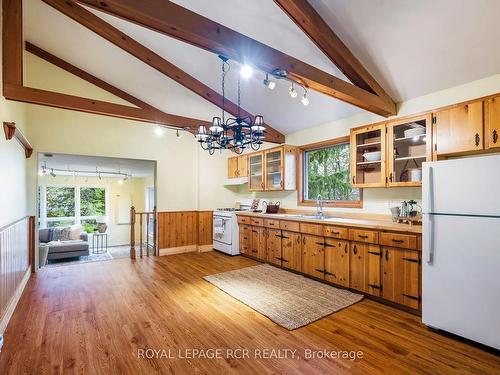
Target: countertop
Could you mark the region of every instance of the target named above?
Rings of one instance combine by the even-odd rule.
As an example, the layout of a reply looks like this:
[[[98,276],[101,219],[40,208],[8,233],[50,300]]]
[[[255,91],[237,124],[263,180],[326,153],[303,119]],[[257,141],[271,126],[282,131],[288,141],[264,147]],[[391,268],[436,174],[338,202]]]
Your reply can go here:
[[[413,225],[398,223],[386,220],[363,219],[361,214],[351,214],[353,215],[360,216],[359,218],[351,217],[338,217],[326,214],[326,219],[317,219],[298,214],[285,214],[287,213],[269,214],[246,211],[241,211],[236,213],[238,215],[280,220],[285,220],[330,225],[335,225],[360,228],[372,229],[420,234],[422,233],[422,226],[418,225]]]

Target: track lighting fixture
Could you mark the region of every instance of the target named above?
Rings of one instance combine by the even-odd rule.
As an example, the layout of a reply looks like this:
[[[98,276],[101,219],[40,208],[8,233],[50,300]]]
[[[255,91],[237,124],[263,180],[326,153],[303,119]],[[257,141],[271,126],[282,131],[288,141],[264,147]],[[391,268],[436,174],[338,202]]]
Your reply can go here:
[[[289,88],[289,94],[292,98],[296,98],[298,94],[294,87],[294,83],[292,82],[290,87]]]
[[[274,81],[269,79],[269,76],[267,72],[264,80],[263,81],[264,85],[265,85],[271,90],[273,90],[275,88],[276,84]]]
[[[307,97],[307,91],[304,87],[304,92],[302,97],[301,100],[302,104],[305,106],[309,105],[309,99]]]
[[[154,131],[157,136],[162,136],[164,134],[164,130],[161,126],[157,125],[159,126],[156,126]]]
[[[242,78],[247,79],[251,77],[253,73],[253,68],[249,65],[245,64],[241,66],[240,70],[240,74]]]

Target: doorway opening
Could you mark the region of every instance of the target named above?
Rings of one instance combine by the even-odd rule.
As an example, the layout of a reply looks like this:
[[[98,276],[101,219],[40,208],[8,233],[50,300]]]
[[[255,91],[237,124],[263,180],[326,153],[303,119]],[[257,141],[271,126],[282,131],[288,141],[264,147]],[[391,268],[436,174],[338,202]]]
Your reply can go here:
[[[131,219],[130,208],[133,206],[142,211],[151,210],[156,206],[156,161],[78,155],[42,153],[38,155],[37,205],[38,209],[38,264],[40,268],[126,258],[130,258],[130,237]],[[155,251],[154,236],[154,220],[148,227],[148,233],[144,233],[150,245],[148,249],[153,255]]]

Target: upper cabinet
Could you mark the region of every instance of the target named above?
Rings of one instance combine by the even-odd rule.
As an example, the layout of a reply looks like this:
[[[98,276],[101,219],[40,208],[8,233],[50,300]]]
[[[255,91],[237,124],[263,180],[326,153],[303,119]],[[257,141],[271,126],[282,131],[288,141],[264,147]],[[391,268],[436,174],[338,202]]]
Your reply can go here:
[[[483,100],[471,103],[458,105],[450,108],[441,110],[434,113],[434,133],[435,153],[436,157],[455,154],[467,153],[484,149],[483,124]]]
[[[271,191],[296,190],[297,149],[292,146],[284,145],[278,147],[266,150],[261,152],[248,154],[249,167],[249,191]]]
[[[351,130],[351,185],[357,187],[384,187],[386,184],[386,166],[385,157],[386,149],[385,124],[377,124]]]
[[[259,152],[248,155],[248,168],[249,174],[248,191],[263,191],[265,187],[264,178],[264,152]]]
[[[244,177],[248,176],[247,161],[247,157],[248,156],[245,155],[241,156],[236,156],[228,158],[228,178],[235,178]]]
[[[500,97],[496,97],[488,99],[485,103],[485,147],[489,149],[495,149],[500,148]]]
[[[422,164],[423,162],[432,160],[431,123],[433,117],[429,114],[424,116],[415,117],[389,122],[387,126],[387,186],[393,187],[400,186],[420,186],[422,178]]]

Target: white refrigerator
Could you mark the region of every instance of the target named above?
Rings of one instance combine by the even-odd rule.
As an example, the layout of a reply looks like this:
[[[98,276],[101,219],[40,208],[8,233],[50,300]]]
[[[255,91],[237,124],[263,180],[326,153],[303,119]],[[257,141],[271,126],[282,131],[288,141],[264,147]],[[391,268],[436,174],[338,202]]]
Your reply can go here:
[[[500,155],[494,155],[424,163],[423,174],[422,206],[423,210],[422,319],[425,325],[452,333],[500,350]]]

